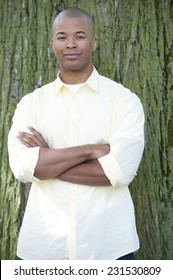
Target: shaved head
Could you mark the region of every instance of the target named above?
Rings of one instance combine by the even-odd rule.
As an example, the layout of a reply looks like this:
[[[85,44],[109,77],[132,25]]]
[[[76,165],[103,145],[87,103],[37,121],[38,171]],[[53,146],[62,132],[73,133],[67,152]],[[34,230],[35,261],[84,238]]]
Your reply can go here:
[[[94,35],[94,25],[92,16],[86,12],[78,8],[69,8],[64,10],[55,16],[52,22],[52,29],[53,33],[52,42],[52,47],[56,58],[58,62],[61,74],[61,79],[64,81],[71,81],[74,83],[78,83],[82,81],[87,79],[91,73],[93,69],[92,57],[93,53],[96,49],[97,45],[96,39]]]
[[[87,21],[90,26],[93,37],[94,35],[94,20],[93,16],[92,16],[85,11],[81,9],[77,8],[69,8],[67,9],[66,9],[54,16],[52,23],[52,30],[54,30],[54,27],[55,25],[58,21],[67,17],[71,19],[76,18],[81,18]]]

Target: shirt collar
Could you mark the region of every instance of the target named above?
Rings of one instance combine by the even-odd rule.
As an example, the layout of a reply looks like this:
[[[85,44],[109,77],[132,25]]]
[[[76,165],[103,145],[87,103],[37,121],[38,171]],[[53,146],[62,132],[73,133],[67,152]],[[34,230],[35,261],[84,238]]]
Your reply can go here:
[[[94,66],[93,65],[93,70],[91,74],[84,84],[86,85],[96,93],[98,92],[99,80],[100,75]],[[64,84],[60,78],[59,75],[60,72],[58,72],[57,77],[57,93],[59,93],[64,86]]]

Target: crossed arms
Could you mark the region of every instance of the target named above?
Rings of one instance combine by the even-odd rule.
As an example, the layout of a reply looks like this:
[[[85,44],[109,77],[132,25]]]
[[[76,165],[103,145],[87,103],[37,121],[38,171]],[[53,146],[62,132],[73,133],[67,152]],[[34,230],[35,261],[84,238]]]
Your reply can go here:
[[[41,180],[56,178],[60,180],[78,184],[88,185],[95,186],[105,186],[110,185],[110,181],[106,176],[100,164],[97,159],[109,153],[110,149],[109,144],[91,144],[61,149],[50,149],[40,133],[33,128],[29,127],[30,132],[32,133],[22,132],[19,133],[18,138],[22,144],[29,148],[36,147],[40,147],[38,161],[36,165],[35,170],[34,176]]]
[[[110,130],[108,144],[90,144],[67,148],[63,149],[63,143],[62,141],[59,149],[55,149],[48,147],[48,132],[44,131],[45,139],[39,132],[34,129],[37,124],[34,115],[37,108],[35,104],[33,108],[30,96],[25,97],[18,106],[18,110],[15,113],[12,126],[8,136],[8,142],[9,160],[10,166],[16,178],[21,181],[26,182],[34,182],[36,178],[41,180],[52,179],[58,179],[64,181],[92,186],[110,186],[117,187],[127,185],[131,182],[136,174],[138,168],[142,157],[144,146],[144,115],[142,106],[139,100],[133,95],[127,95],[121,101],[119,105],[123,110],[116,109],[112,114],[112,124],[108,123]],[[33,128],[27,128],[30,123]],[[15,136],[21,131],[18,136],[18,140]],[[103,139],[100,135],[98,139]],[[52,145],[52,147],[56,147],[56,144]],[[96,143],[95,139],[92,143]]]

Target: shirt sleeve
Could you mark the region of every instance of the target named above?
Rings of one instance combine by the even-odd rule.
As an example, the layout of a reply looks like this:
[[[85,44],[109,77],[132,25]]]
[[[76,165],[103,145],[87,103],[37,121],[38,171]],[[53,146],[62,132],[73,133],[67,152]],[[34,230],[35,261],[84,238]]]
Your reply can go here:
[[[23,131],[31,133],[28,129],[28,126],[32,126],[36,128],[35,108],[34,97],[34,93],[24,96],[17,106],[13,119],[13,123],[8,136],[8,145],[9,161],[11,169],[18,180],[25,182],[32,182],[38,180],[38,179],[34,177],[34,173],[36,164],[38,160],[40,147],[28,148],[21,144],[17,137],[19,132]]]
[[[112,124],[109,142],[110,146],[110,153],[98,159],[106,175],[110,181],[113,187],[118,187],[125,186],[129,185],[137,173],[138,168],[141,160],[144,148],[144,114],[142,105],[139,99],[136,95],[128,92],[116,106],[112,115]]]

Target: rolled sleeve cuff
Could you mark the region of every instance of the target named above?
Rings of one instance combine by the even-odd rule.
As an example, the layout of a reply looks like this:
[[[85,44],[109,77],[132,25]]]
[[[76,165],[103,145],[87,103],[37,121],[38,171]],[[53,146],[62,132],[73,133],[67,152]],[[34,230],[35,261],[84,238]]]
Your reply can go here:
[[[34,176],[35,168],[36,165],[38,160],[39,155],[39,151],[40,147],[35,147],[33,148],[27,148],[22,151],[22,153],[21,157],[19,161],[20,162],[16,172],[16,177],[20,180],[26,183],[27,182],[32,182],[40,180],[38,179]]]
[[[120,187],[125,185],[124,182],[124,178],[123,173],[115,157],[112,153],[110,153],[104,156],[99,158],[98,160],[103,169],[104,172],[107,177],[110,181],[112,186],[115,187]]]

